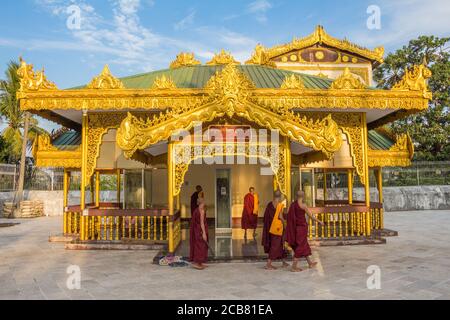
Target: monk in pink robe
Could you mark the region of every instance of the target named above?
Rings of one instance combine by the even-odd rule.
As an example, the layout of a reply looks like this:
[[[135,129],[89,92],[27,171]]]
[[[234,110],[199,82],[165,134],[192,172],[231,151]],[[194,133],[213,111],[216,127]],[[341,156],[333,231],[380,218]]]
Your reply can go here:
[[[276,209],[279,203],[281,203],[282,194],[278,191],[274,192],[274,197],[273,201],[269,202],[266,208],[264,215],[264,224],[262,238],[262,245],[264,246],[264,250],[268,255],[267,265],[266,263],[265,269],[270,270],[276,270],[277,268],[271,264],[275,260],[282,260],[284,268],[290,265],[285,262],[286,254],[284,247],[284,234],[280,236],[270,233],[270,229],[273,221],[275,217]],[[279,218],[283,223],[283,210],[279,216]]]
[[[249,189],[249,193],[246,194],[244,198],[244,205],[243,209],[241,223],[241,227],[246,231],[244,236],[247,240],[247,229],[253,229],[253,238],[256,238],[256,231],[258,220],[257,208],[255,208],[255,189],[256,188],[252,187]]]
[[[289,208],[287,221],[286,234],[287,241],[293,251],[293,257],[292,272],[298,272],[303,270],[297,266],[299,259],[304,258],[306,259],[310,268],[311,268],[318,264],[310,259],[311,254],[311,250],[307,240],[308,230],[308,226],[306,218],[306,214],[311,217],[312,220],[316,221],[323,226],[323,222],[318,220],[315,215],[311,213],[303,202],[304,195],[304,191],[297,191],[297,200],[292,203]]]
[[[192,215],[190,227],[190,260],[192,265],[195,269],[202,270],[206,268],[206,264],[208,257],[208,228],[206,216],[206,210],[204,202],[204,198],[198,198],[198,207],[194,211]]]

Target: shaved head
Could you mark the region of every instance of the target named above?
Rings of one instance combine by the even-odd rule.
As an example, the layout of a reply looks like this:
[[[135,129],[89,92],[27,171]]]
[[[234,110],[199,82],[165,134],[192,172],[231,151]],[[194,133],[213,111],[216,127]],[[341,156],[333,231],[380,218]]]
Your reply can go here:
[[[304,191],[300,190],[298,190],[297,193],[297,199],[304,199],[305,194]]]

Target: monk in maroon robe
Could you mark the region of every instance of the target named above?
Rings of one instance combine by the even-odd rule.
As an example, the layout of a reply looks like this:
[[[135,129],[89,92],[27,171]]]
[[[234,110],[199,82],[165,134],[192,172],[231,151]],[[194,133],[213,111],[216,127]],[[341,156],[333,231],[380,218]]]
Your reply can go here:
[[[191,217],[198,206],[198,201],[199,197],[202,197],[203,193],[202,188],[199,184],[197,187],[196,185],[196,190],[191,196]]]
[[[244,236],[247,240],[247,229],[253,229],[253,238],[256,239],[256,231],[258,219],[258,215],[257,213],[258,208],[255,208],[255,189],[256,188],[252,187],[249,189],[249,193],[246,194],[244,198],[244,205],[243,209],[241,223],[241,227],[246,231]]]
[[[264,246],[264,250],[268,255],[267,264],[265,268],[268,270],[274,270],[278,269],[271,264],[275,260],[283,260],[283,267],[290,266],[285,262],[286,254],[284,247],[284,233],[281,236],[270,233],[270,229],[273,221],[275,217],[276,209],[279,203],[281,203],[282,194],[278,191],[274,192],[274,197],[273,201],[269,202],[265,210],[264,217],[264,223],[262,239],[262,245]],[[279,216],[279,219],[283,222],[284,220],[282,211]]]
[[[199,270],[202,270],[206,268],[206,265],[203,265],[207,262],[208,256],[208,227],[206,217],[206,210],[203,198],[199,198],[198,201],[199,206],[194,210],[191,220],[190,227],[190,260],[193,267]]]
[[[311,254],[311,250],[307,240],[308,230],[308,226],[306,218],[306,214],[311,217],[312,220],[316,221],[323,226],[323,222],[318,220],[315,215],[311,213],[303,202],[304,195],[304,191],[297,191],[297,200],[292,203],[289,208],[287,221],[286,234],[287,241],[293,251],[293,257],[292,272],[298,272],[303,270],[297,267],[299,259],[304,258],[306,259],[310,268],[311,268],[318,264],[310,259]]]

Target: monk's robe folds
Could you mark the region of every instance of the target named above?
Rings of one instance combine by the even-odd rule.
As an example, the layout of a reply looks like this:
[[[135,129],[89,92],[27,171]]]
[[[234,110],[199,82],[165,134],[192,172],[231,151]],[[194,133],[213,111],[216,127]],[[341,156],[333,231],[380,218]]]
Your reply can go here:
[[[201,221],[201,216],[200,209],[198,206],[194,211],[191,219],[190,230],[190,261],[196,263],[206,263],[208,258],[208,244],[204,240],[202,236]],[[208,240],[208,227],[206,217],[206,212],[203,218],[205,220],[203,221],[207,238]]]
[[[255,198],[253,194],[249,193],[245,195],[244,200],[244,205],[242,214],[241,223],[242,229],[256,229],[257,227],[257,222],[258,218],[257,214],[254,214],[255,207]]]
[[[305,214],[306,214],[305,210],[300,207],[297,201],[296,201],[291,204],[288,212],[287,225],[286,231],[287,241],[290,246],[294,252],[294,257],[297,258],[307,257],[311,255],[311,250],[307,240],[308,230],[308,226]]]
[[[264,246],[264,250],[270,260],[275,260],[282,259],[286,257],[286,253],[284,249],[284,234],[280,236],[274,235],[269,232],[272,222],[275,216],[276,209],[271,201],[267,206],[265,210],[264,217],[264,223],[262,239],[262,245]]]

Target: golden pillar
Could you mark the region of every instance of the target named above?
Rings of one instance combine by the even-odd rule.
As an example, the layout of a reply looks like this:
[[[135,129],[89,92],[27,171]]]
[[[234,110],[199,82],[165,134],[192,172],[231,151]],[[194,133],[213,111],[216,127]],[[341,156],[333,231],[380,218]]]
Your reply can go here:
[[[86,205],[86,184],[87,176],[86,172],[87,162],[87,147],[88,141],[87,137],[88,133],[88,115],[86,111],[83,111],[82,120],[82,157],[81,180],[81,196],[80,207],[81,211],[80,240],[86,240],[85,227],[85,221],[84,212]]]
[[[348,183],[348,202],[349,204],[353,204],[353,171],[352,169],[348,169],[347,171]]]
[[[288,208],[292,199],[291,190],[291,154],[290,141],[288,137],[285,137],[285,189],[286,201]]]
[[[100,205],[100,172],[98,171],[96,171],[95,182],[95,206],[98,208]]]
[[[68,233],[68,214],[66,211],[66,209],[68,205],[68,199],[69,179],[69,171],[66,169],[64,169],[63,186],[63,208],[64,212],[63,225],[63,233],[66,234]]]
[[[95,183],[94,179],[94,175],[92,175],[90,179],[90,196],[91,194],[90,201],[91,199],[90,203],[93,204],[97,203],[96,202],[95,196],[95,192],[94,187]]]
[[[383,188],[382,173],[382,169],[381,167],[376,170],[377,183],[379,199],[379,203],[383,204]]]
[[[121,170],[119,169],[117,169],[117,202],[119,205],[120,208],[121,200]]]
[[[173,220],[174,210],[174,197],[173,193],[174,173],[174,169],[175,167],[173,161],[173,142],[169,142],[168,145],[167,169],[168,181],[168,206],[170,218],[169,217],[168,230],[169,237],[168,241],[169,253],[174,253],[175,249],[174,244]]]
[[[363,140],[362,138],[363,143],[362,150],[363,154],[364,168],[365,173],[364,176],[365,200],[365,204],[369,211],[366,213],[366,232],[367,236],[371,236],[371,230],[370,207],[370,192],[369,177],[368,154],[368,137],[366,117],[366,113],[362,113],[361,120],[362,129],[363,135]]]

